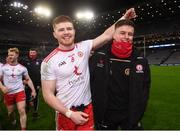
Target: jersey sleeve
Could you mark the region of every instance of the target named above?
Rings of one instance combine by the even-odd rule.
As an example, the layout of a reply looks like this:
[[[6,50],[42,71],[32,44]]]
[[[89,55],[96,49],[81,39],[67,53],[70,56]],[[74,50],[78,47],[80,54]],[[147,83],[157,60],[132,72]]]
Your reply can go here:
[[[28,75],[28,71],[26,67],[24,67],[23,76],[27,76]]]
[[[2,66],[0,66],[0,76],[4,75],[3,74]]]
[[[83,41],[82,45],[86,52],[87,52],[88,56],[90,55],[92,48],[93,44],[93,40],[85,40],[87,41]]]
[[[56,78],[53,67],[52,65],[54,65],[49,62],[44,62],[44,60],[41,64],[41,80],[55,80]]]

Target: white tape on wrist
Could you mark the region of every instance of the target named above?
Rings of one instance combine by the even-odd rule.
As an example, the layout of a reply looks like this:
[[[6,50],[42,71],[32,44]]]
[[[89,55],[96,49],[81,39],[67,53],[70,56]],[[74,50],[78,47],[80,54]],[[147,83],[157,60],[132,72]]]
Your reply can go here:
[[[70,118],[73,112],[73,110],[72,112],[69,108],[67,112],[66,110],[65,116],[68,118]]]

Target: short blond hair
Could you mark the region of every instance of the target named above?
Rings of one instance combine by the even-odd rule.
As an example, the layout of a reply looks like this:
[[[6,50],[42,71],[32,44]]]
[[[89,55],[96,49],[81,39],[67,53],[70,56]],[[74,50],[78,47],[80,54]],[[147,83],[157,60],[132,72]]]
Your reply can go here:
[[[10,48],[9,47],[8,52],[14,52],[19,55],[19,49],[15,47],[14,48]]]

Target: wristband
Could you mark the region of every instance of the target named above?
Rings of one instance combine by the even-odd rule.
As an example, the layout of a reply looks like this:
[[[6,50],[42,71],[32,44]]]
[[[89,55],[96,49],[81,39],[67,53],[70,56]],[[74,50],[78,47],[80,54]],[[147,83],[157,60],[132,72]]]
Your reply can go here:
[[[66,110],[65,116],[68,118],[70,118],[73,112],[73,110],[72,112],[69,108],[67,112]]]

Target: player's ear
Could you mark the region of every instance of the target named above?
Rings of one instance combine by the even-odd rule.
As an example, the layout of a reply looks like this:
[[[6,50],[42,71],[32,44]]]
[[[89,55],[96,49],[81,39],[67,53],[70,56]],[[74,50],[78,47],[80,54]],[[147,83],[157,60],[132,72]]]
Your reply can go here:
[[[53,32],[53,36],[57,39],[57,37],[55,32]]]

